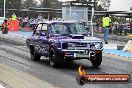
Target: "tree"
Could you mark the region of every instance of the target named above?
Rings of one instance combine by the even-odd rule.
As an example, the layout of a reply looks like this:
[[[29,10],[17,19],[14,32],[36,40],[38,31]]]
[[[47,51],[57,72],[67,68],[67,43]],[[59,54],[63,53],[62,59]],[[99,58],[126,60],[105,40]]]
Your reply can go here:
[[[21,9],[21,4],[22,0],[6,0],[6,9]],[[1,13],[0,11],[0,16],[3,16],[4,8],[4,0],[0,0],[0,9]]]
[[[109,10],[110,4],[112,2],[110,0],[96,0],[96,2],[97,4],[96,4],[98,9],[98,6],[102,8],[100,8],[101,9],[103,8],[104,10]],[[98,10],[99,10],[99,9]]]
[[[23,1],[22,2],[22,8],[25,9],[29,8],[30,7],[38,7],[38,2],[35,0],[25,0]]]
[[[101,5],[97,5],[99,6],[95,7],[95,10],[98,11],[105,11],[105,10]]]
[[[57,0],[41,0],[40,3],[40,7],[47,8],[51,8],[58,9],[62,7],[62,2],[60,2]]]
[[[40,7],[47,8],[51,8],[51,0],[50,1],[48,0],[41,0],[40,3],[41,1],[40,6]]]
[[[0,16],[4,15],[3,14],[3,10],[4,4],[3,6],[4,2],[3,0],[0,0],[0,13],[1,11]]]
[[[21,9],[21,4],[22,0],[6,0],[6,9]]]

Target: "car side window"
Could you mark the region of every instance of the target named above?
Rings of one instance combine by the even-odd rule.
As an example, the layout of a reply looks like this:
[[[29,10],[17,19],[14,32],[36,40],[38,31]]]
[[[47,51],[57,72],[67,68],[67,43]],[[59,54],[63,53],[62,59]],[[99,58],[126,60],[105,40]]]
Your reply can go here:
[[[34,35],[40,35],[42,27],[42,24],[38,24],[38,25],[35,31]]]
[[[42,29],[42,33],[46,33],[48,28],[47,25],[48,24],[43,24]]]

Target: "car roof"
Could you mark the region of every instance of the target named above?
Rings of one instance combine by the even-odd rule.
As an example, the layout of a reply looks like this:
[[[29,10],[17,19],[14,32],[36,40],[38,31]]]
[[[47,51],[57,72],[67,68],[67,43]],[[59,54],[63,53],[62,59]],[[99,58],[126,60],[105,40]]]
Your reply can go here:
[[[44,23],[48,24],[57,23],[80,23],[77,21],[45,21],[43,22],[39,22],[39,24],[43,24]]]
[[[3,17],[0,17],[0,20],[4,20],[3,21],[8,18]]]

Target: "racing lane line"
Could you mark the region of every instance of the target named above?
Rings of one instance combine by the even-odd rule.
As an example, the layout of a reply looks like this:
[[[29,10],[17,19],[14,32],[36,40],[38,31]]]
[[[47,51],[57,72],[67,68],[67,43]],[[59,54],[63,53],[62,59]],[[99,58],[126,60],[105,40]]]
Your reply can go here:
[[[10,52],[14,51],[13,52],[17,53],[21,53],[25,56],[31,57],[30,56],[29,51],[27,51],[19,49],[9,46],[4,45],[0,45],[0,49],[5,50]]]
[[[14,48],[19,49],[24,51],[29,52],[29,50],[27,46],[25,45],[17,45],[9,43],[7,43],[2,41],[1,40],[0,45],[13,47]]]
[[[23,54],[23,51],[20,51],[20,50],[16,51],[14,50],[14,51],[13,50],[9,50],[8,48],[3,48],[0,46],[0,50],[2,50],[8,53],[8,54],[14,55],[23,59],[30,60],[30,54],[28,52],[26,53],[24,52],[24,54]],[[18,52],[19,51],[19,52]]]
[[[11,44],[13,43],[9,43],[1,41],[0,44],[0,45],[5,46],[6,46],[18,49],[28,52],[29,52],[29,50],[27,46],[25,45],[27,44],[23,45],[13,44],[15,43]]]
[[[10,86],[12,87],[10,88],[46,88],[44,87],[49,88],[58,88],[50,84],[45,81],[39,79],[29,74],[23,72],[19,70],[14,69],[8,66],[6,66],[2,64],[0,64],[0,74],[1,72],[0,80],[2,80],[2,81]]]
[[[0,53],[2,53],[0,56],[0,57],[8,59],[12,61],[20,63],[26,65],[30,66],[30,64],[26,62],[28,61],[23,59],[21,61],[21,58],[14,55],[8,53],[4,51],[1,51],[0,49]]]

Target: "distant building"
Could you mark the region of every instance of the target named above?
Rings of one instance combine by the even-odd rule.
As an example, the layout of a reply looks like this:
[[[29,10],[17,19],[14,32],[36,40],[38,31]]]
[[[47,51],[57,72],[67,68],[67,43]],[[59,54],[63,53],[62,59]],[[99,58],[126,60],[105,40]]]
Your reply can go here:
[[[63,2],[62,7],[62,19],[65,20],[70,20],[81,21],[88,22],[88,9],[89,3],[87,2],[84,3],[80,1],[66,1],[68,2]]]

